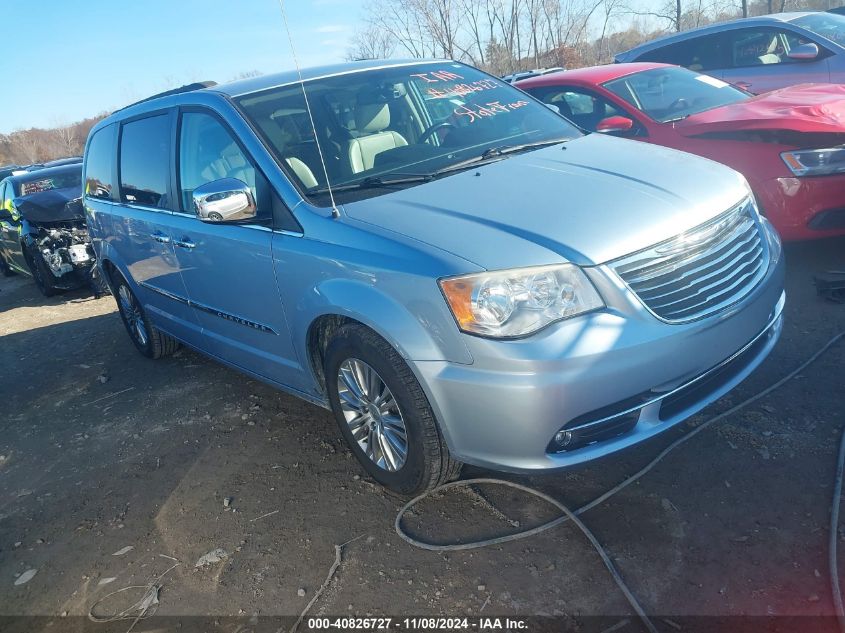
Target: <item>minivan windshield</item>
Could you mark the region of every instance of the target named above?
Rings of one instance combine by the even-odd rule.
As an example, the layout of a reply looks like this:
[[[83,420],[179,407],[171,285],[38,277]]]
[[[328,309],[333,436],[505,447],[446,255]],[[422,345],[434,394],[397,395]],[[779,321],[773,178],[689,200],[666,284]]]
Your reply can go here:
[[[237,97],[236,103],[261,134],[281,165],[314,205],[328,206],[326,176],[339,201],[357,200],[442,177],[465,168],[578,137],[582,133],[560,115],[508,84],[465,65],[452,62],[435,62],[365,70],[305,81],[304,85],[313,118],[313,127],[299,82]]]
[[[806,15],[792,20],[791,23],[801,27],[839,44],[845,46],[845,16],[831,13],[821,12]]]
[[[606,88],[620,97],[658,122],[667,122],[682,119],[707,110],[749,99],[749,95],[735,87],[718,79],[678,67],[667,67],[648,70],[622,77],[603,84]]]

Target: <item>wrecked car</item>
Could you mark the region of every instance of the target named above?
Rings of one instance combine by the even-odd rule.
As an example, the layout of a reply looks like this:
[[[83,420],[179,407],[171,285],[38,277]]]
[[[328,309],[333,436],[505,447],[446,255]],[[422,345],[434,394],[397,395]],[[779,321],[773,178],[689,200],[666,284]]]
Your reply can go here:
[[[90,285],[98,296],[101,290],[96,278],[95,259],[89,236],[81,203],[81,163],[39,170],[7,178],[0,183],[0,272],[7,276],[17,273],[31,275],[39,289],[46,297],[61,291]]]
[[[746,177],[763,212],[785,240],[805,240],[845,234],[845,84],[807,84],[785,88],[756,97],[718,79],[674,66],[649,63],[631,63],[579,69],[519,82],[518,87],[558,109],[566,117],[588,131],[634,139],[696,154],[732,167]]]

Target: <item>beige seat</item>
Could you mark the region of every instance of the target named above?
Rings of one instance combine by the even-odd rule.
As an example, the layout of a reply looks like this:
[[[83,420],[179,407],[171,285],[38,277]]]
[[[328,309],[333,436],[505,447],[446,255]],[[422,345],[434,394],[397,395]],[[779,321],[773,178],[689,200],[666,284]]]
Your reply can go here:
[[[407,141],[399,133],[387,129],[390,124],[390,111],[387,104],[367,104],[358,106],[355,113],[356,129],[359,136],[350,140],[348,153],[352,172],[357,173],[373,168],[376,155],[385,151],[408,145]]]
[[[767,49],[766,53],[758,57],[759,62],[764,65],[771,64],[776,64],[781,62],[781,58],[777,53],[779,45],[778,35],[774,35]]]
[[[303,187],[309,189],[317,186],[318,184],[316,178],[310,168],[301,160],[295,157],[288,157],[285,160],[289,167],[302,183]]]

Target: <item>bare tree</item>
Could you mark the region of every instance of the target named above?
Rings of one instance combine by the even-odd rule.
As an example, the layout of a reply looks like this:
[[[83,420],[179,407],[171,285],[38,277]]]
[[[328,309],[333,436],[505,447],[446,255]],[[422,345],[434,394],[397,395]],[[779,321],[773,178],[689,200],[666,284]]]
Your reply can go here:
[[[58,148],[58,153],[62,156],[69,156],[77,154],[81,150],[75,126],[63,124],[59,124],[50,131],[50,134]]]
[[[606,52],[606,39],[608,27],[611,20],[614,17],[620,12],[624,10],[623,0],[605,0],[602,4],[602,27],[598,42],[598,51],[596,63],[606,60],[609,56]]]
[[[358,34],[349,53],[349,58],[367,58],[389,56],[394,47],[415,58],[444,57],[466,61],[498,75],[543,66],[575,67],[609,61],[615,53],[653,38],[667,30],[678,31],[745,15],[757,15],[775,9],[823,9],[828,0],[664,0],[646,5],[639,0],[369,0],[367,26]]]
[[[384,59],[392,56],[396,48],[395,41],[391,33],[374,24],[370,24],[362,31],[358,32],[353,36],[351,44],[347,51],[346,58],[349,61]]]
[[[36,162],[46,155],[37,137],[33,130],[17,130],[10,135],[10,144],[13,152],[23,160],[19,162],[32,163]]]

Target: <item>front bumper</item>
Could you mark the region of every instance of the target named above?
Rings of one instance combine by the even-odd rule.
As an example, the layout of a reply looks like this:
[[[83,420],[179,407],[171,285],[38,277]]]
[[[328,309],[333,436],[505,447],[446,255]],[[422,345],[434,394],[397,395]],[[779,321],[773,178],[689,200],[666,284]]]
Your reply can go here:
[[[784,240],[802,240],[841,235],[845,235],[845,174],[828,176],[796,178],[776,178],[763,182],[761,186],[755,187],[755,193],[767,217],[776,227]]]
[[[678,325],[663,323],[647,312],[637,298],[603,266],[588,272],[609,304],[607,310],[566,321],[524,340],[494,341],[466,335],[465,339],[475,362],[469,366],[437,361],[413,363],[415,370],[435,412],[450,450],[461,461],[498,470],[528,472],[567,467],[602,457],[652,437],[691,416],[735,387],[765,359],[779,338],[782,328],[784,263],[780,257],[753,291],[732,307],[706,319]],[[551,440],[563,428],[579,430],[579,447],[561,451]]]

